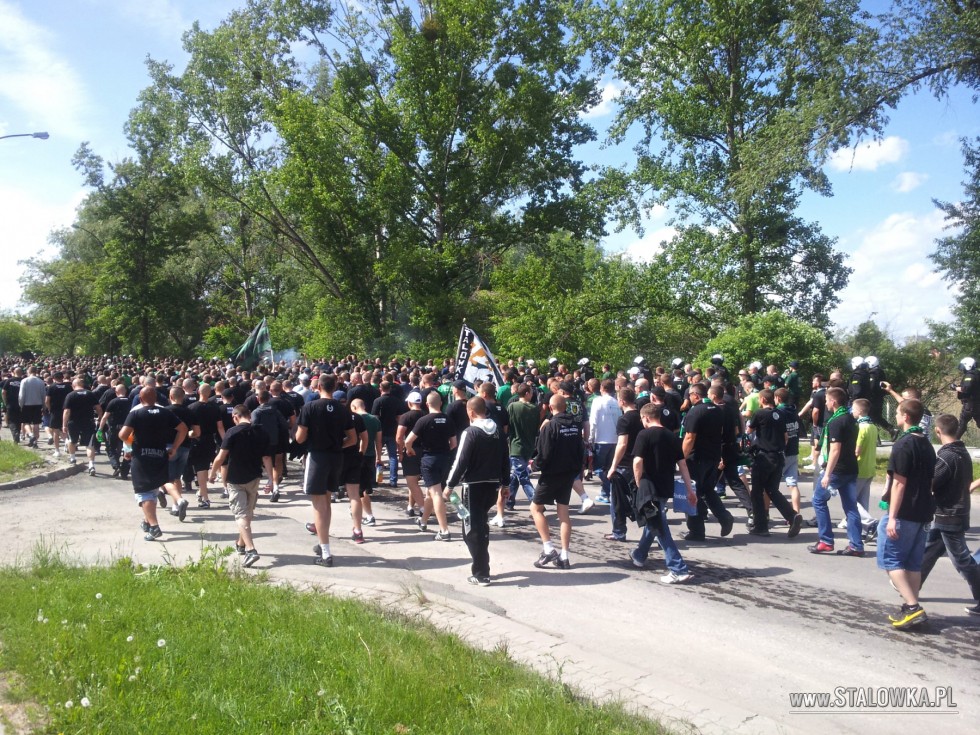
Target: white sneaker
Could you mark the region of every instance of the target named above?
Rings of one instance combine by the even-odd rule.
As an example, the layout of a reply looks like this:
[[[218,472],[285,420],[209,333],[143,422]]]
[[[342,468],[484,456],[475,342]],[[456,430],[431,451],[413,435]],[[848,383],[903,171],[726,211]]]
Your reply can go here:
[[[53,458],[58,459],[61,457],[61,452],[57,449],[56,448],[53,452]]]
[[[660,582],[667,585],[674,584],[680,584],[685,583],[693,577],[693,574],[688,573],[679,575],[672,572],[660,577]]]
[[[501,528],[505,527],[505,520],[503,516],[498,513],[494,518],[489,521],[489,525]]]
[[[585,514],[589,512],[589,510],[595,506],[595,501],[591,497],[587,497],[583,500],[582,500],[577,514]]]
[[[847,523],[846,519],[842,520],[841,520],[837,526],[838,529],[845,530],[847,529]]]

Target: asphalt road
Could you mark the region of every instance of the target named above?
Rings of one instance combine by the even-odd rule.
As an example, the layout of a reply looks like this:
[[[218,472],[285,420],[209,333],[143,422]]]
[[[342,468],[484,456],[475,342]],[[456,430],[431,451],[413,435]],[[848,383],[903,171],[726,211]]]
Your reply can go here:
[[[757,539],[744,534],[744,513],[731,497],[726,501],[739,522],[732,537],[719,539],[717,525],[709,522],[707,542],[678,545],[696,577],[688,585],[667,587],[657,582],[665,570],[656,550],[644,570],[633,568],[626,555],[634,544],[602,540],[610,525],[602,507],[573,518],[571,570],[537,570],[531,564],[541,550],[523,500],[504,529],[491,529],[492,585],[484,589],[468,585],[469,562],[463,541],[435,542],[403,514],[403,489],[379,491],[374,506],[379,525],[365,528],[366,544],[352,544],[346,504],[334,504],[332,548],[337,564],[329,570],[312,565],[312,537],[303,529],[312,514],[292,479],[280,504],[261,499],[254,529],[261,558],[254,570],[266,570],[273,580],[366,598],[416,614],[484,648],[505,645],[514,658],[556,676],[591,698],[621,700],[686,732],[891,733],[909,729],[942,728],[944,734],[976,732],[980,721],[980,619],[966,614],[970,590],[945,559],[938,564],[922,595],[930,622],[910,633],[891,630],[886,618],[901,602],[872,558],[813,556],[804,547],[815,540],[816,530],[806,528],[796,540],[786,541],[785,526],[776,526],[771,539]],[[104,564],[125,556],[143,564],[176,563],[199,557],[204,545],[231,546],[237,534],[224,500],[206,511],[190,510],[186,522],[161,514],[162,542],[145,542],[138,527],[141,517],[127,482],[83,474],[36,487],[0,492],[0,553],[7,563],[29,563],[36,547],[54,548],[78,562]],[[828,692],[850,687],[947,688],[951,696],[939,708],[887,707],[856,712],[791,706],[791,692]],[[811,517],[808,480],[803,486],[806,517]],[[682,529],[681,517],[671,515],[675,539]],[[967,537],[974,550],[980,541],[976,532]],[[639,537],[638,529],[630,527],[631,542]]]

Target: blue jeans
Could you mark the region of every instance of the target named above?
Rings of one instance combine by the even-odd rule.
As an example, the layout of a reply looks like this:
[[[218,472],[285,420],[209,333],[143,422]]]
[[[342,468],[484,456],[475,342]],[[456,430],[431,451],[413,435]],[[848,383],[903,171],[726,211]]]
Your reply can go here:
[[[510,460],[511,474],[509,487],[510,491],[510,497],[507,504],[509,508],[513,509],[517,496],[518,487],[522,487],[529,501],[532,499],[534,494],[534,489],[530,481],[528,470],[528,461],[518,456],[510,456]]]
[[[857,476],[834,473],[830,477],[830,487],[837,488],[847,522],[847,537],[850,546],[857,550],[864,551],[861,519],[857,506]],[[834,541],[833,528],[827,503],[832,496],[828,490],[822,486],[823,472],[815,480],[812,504],[818,524],[819,540],[833,547]]]
[[[650,549],[655,538],[657,539],[664,553],[665,561],[668,570],[678,575],[687,574],[688,568],[681,555],[671,535],[667,520],[667,504],[664,499],[656,499],[660,508],[659,521],[659,527],[655,529],[648,524],[644,528],[638,545],[634,552],[634,557],[639,561],[646,561]]]
[[[616,444],[594,444],[594,459],[593,463],[594,473],[599,475],[601,483],[601,496],[605,498],[610,498],[610,487],[607,475],[615,452]]]
[[[398,460],[397,457],[397,444],[395,435],[382,435],[382,442],[388,454],[389,460],[389,482],[393,487],[396,483],[397,479]]]

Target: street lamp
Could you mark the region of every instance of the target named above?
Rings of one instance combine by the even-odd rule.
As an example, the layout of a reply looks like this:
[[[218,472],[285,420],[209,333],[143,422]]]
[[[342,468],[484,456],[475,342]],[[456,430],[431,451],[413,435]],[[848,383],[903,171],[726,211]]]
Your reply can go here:
[[[0,136],[0,139],[18,137],[31,137],[40,139],[45,140],[49,138],[49,134],[46,132],[36,132],[32,133],[12,134]]]

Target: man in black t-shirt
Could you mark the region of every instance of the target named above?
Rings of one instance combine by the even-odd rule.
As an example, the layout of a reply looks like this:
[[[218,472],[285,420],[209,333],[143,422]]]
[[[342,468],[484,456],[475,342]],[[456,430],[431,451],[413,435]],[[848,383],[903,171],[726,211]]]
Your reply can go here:
[[[409,492],[407,514],[411,517],[420,517],[424,511],[424,506],[429,505],[420,485],[421,467],[421,458],[416,454],[409,456],[405,449],[405,441],[418,421],[424,414],[421,408],[422,399],[420,393],[413,390],[407,397],[406,401],[407,411],[398,416],[398,426],[396,432],[396,441],[399,457]]]
[[[915,399],[906,399],[897,407],[896,418],[901,434],[895,442],[889,459],[886,489],[883,499],[888,505],[888,513],[879,523],[877,558],[878,567],[886,571],[893,585],[903,597],[904,602],[898,616],[889,616],[892,627],[902,629],[925,622],[926,615],[918,600],[922,577],[922,567],[926,542],[926,526],[934,518],[935,504],[932,488],[937,454],[919,425],[924,410],[921,402]]]
[[[218,451],[217,442],[224,438],[225,428],[222,420],[223,408],[213,400],[211,385],[204,383],[199,388],[199,399],[191,404],[188,408],[192,416],[193,423],[200,427],[200,434],[191,449],[188,461],[198,480],[198,509],[210,509],[210,503],[208,483],[209,470]]]
[[[71,466],[76,464],[76,452],[78,444],[85,445],[88,459],[88,474],[95,476],[95,451],[93,439],[96,428],[96,417],[101,418],[102,409],[95,394],[85,388],[85,384],[83,378],[76,378],[73,383],[74,390],[65,397],[63,405],[63,425],[68,435],[67,449]]]
[[[49,412],[49,432],[54,448],[53,456],[60,459],[60,449],[63,432],[63,412],[65,399],[72,389],[70,385],[63,381],[63,372],[57,371],[52,375],[53,381],[47,388],[45,403],[46,407]]]
[[[342,450],[357,441],[351,414],[345,407],[331,398],[336,386],[336,377],[332,375],[321,375],[317,381],[320,398],[304,405],[297,422],[296,433],[296,442],[301,445],[307,445],[306,468],[304,476],[304,493],[310,496],[314,515],[314,530],[319,542],[315,548],[314,564],[332,567],[333,559],[329,544],[332,492],[339,484],[342,467]]]
[[[684,431],[683,450],[688,463],[698,500],[698,515],[687,517],[688,532],[681,537],[690,541],[705,541],[705,524],[709,508],[721,525],[720,534],[723,538],[731,533],[734,523],[732,515],[725,507],[715,490],[722,460],[722,449],[724,433],[724,408],[712,401],[704,404],[705,389],[700,383],[690,385],[689,398],[691,406],[683,422]],[[721,402],[725,390],[720,386],[714,385],[707,392]]]
[[[189,429],[174,413],[156,405],[156,387],[146,387],[139,394],[141,405],[127,415],[118,437],[125,443],[132,442],[132,479],[136,500],[143,510],[144,518],[141,527],[145,533],[144,540],[153,541],[162,535],[156,513],[158,489],[168,481],[169,462],[176,454],[187,435]]]
[[[398,419],[406,410],[405,402],[402,398],[392,393],[392,383],[386,380],[381,382],[380,386],[381,396],[374,401],[370,413],[378,418],[381,423],[381,436],[382,444],[388,456],[388,469],[389,487],[393,488],[397,487],[398,452],[397,438],[398,428]]]
[[[622,413],[616,424],[617,441],[610,467],[610,479],[617,475],[623,478],[626,484],[634,483],[632,464],[633,450],[637,435],[644,429],[637,406],[634,389],[623,387],[618,394],[618,403]],[[603,536],[606,540],[625,541],[627,529],[626,516],[628,498],[619,496],[614,489],[621,486],[617,482],[611,486],[614,496],[611,504],[612,532]]]
[[[452,420],[441,412],[442,399],[438,392],[433,389],[425,400],[429,412],[420,418],[405,440],[406,455],[421,454],[420,468],[423,486],[427,488],[429,498],[440,529],[434,536],[434,540],[445,541],[452,540],[448,524],[446,506],[442,493],[443,486],[451,468],[453,452],[457,445],[456,431]],[[419,528],[423,532],[427,530],[427,506],[417,521]]]
[[[6,412],[8,428],[10,429],[14,443],[20,444],[22,418],[19,399],[20,386],[23,378],[23,369],[19,366],[14,368],[13,375],[2,382],[3,404]]]
[[[244,555],[243,566],[250,567],[260,558],[254,546],[251,524],[254,515],[263,463],[263,457],[267,451],[269,439],[262,428],[251,423],[249,412],[242,404],[233,409],[232,417],[235,424],[223,437],[221,447],[210,468],[210,481],[216,481],[218,470],[222,471],[223,480],[230,492],[229,506],[234,515],[239,534],[235,545],[239,553]]]
[[[665,408],[663,404],[650,403],[638,411],[644,429],[637,435],[633,450],[632,468],[638,484],[636,503],[639,511],[650,501],[658,511],[656,520],[645,523],[638,547],[629,554],[635,567],[644,567],[652,543],[656,539],[663,550],[668,573],[660,578],[663,584],[674,584],[687,582],[692,576],[672,538],[667,521],[667,499],[673,497],[675,467],[680,474],[686,488],[688,502],[692,505],[697,505],[697,496],[692,486],[680,439],[675,433],[663,427],[660,420]]]
[[[748,426],[754,434],[754,461],[752,467],[752,484],[751,495],[754,523],[749,533],[756,536],[769,537],[769,531],[765,497],[768,496],[790,526],[787,538],[793,538],[799,534],[803,521],[802,515],[798,514],[779,490],[785,464],[785,452],[789,437],[788,427],[789,415],[785,410],[777,410],[774,405],[774,396],[772,391],[765,389],[759,395],[761,407],[750,419]]]
[[[864,556],[864,550],[861,520],[857,505],[857,476],[858,470],[856,452],[858,429],[857,423],[847,408],[847,394],[841,387],[829,388],[826,395],[827,409],[830,415],[825,425],[821,445],[821,456],[824,464],[822,472],[815,482],[812,503],[818,525],[819,541],[807,547],[811,553],[830,553],[834,551],[834,539],[828,504],[830,498],[838,493],[847,521],[848,547],[840,553],[849,556]]]
[[[128,479],[130,468],[130,460],[123,455],[122,448],[122,443],[118,435],[130,411],[130,402],[125,384],[120,381],[113,390],[107,391],[102,398],[103,413],[98,428],[103,431],[105,435],[107,456],[113,471],[113,477],[119,477],[124,480]],[[113,398],[106,400],[109,394],[114,394]]]

